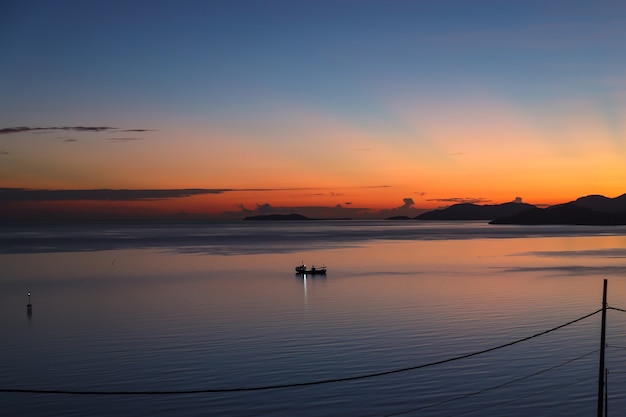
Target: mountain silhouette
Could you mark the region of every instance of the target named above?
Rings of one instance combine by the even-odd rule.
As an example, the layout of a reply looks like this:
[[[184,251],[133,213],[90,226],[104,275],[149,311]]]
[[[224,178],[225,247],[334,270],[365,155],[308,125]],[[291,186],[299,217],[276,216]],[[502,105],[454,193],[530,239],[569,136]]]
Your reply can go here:
[[[626,194],[613,198],[609,198],[599,195],[592,195],[579,198],[576,200],[568,203],[556,205],[545,208],[533,208],[513,215],[495,219],[490,222],[490,224],[546,225],[552,224],[585,225],[626,225]]]
[[[415,219],[422,220],[491,220],[504,217],[512,216],[529,209],[536,208],[535,206],[525,203],[509,202],[504,204],[494,205],[479,205],[467,203],[457,204],[451,206],[443,209],[439,209],[427,212],[415,217]]]
[[[599,212],[616,213],[621,213],[626,212],[626,193],[616,198],[610,198],[600,195],[592,195],[581,197],[574,201],[572,203],[578,206],[588,208]]]

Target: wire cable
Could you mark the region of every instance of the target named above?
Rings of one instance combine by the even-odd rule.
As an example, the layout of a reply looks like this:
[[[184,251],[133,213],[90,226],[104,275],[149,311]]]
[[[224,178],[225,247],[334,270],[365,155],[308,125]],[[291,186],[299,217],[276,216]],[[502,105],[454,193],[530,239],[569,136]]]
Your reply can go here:
[[[606,344],[606,347],[615,349],[619,349],[626,350],[626,347],[622,346],[618,346]]]
[[[543,369],[534,373],[487,388],[477,391],[455,397],[435,403],[408,410],[385,415],[384,417],[392,417],[400,415],[407,414],[438,406],[477,395],[504,387],[512,384],[544,373],[566,365],[577,360],[582,359],[599,351],[597,348],[596,350],[589,352],[551,367]]]
[[[618,311],[622,312],[626,312],[626,310],[624,309],[619,308],[610,306],[608,306],[607,309],[615,310]]]
[[[466,410],[455,414],[447,416],[449,417],[456,417],[461,415],[480,411],[502,405],[511,403],[546,393],[554,391],[590,380],[597,379],[597,377],[587,377],[565,384],[553,386],[548,389],[511,399],[497,403],[490,404],[486,406],[470,410]]]
[[[227,388],[215,388],[188,390],[157,390],[135,391],[114,391],[80,390],[38,389],[0,388],[0,393],[23,393],[46,394],[89,395],[178,395],[212,393],[226,393],[256,391],[301,387],[318,385],[367,379],[410,371],[443,364],[480,355],[507,347],[536,338],[555,331],[583,320],[599,313],[603,309],[598,310],[550,329],[517,340],[493,347],[470,353],[424,364],[391,370],[376,372],[354,376],[327,379],[305,382],[258,386]]]

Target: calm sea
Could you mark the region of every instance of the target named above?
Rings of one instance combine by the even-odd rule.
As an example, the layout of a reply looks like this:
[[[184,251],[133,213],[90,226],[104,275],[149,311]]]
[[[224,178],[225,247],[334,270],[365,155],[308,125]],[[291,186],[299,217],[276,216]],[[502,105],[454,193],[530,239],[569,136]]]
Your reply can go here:
[[[231,223],[5,226],[0,237],[0,415],[15,416],[463,416],[596,415],[601,313],[546,333],[601,309],[603,280],[608,279],[608,313],[606,360],[609,414],[626,408],[626,311],[626,266],[626,227],[537,227],[493,226],[478,222],[313,221],[309,222],[238,222]],[[327,276],[296,276],[293,268],[301,262],[329,267]],[[27,315],[28,291],[33,314]],[[5,392],[14,388],[33,392]]]

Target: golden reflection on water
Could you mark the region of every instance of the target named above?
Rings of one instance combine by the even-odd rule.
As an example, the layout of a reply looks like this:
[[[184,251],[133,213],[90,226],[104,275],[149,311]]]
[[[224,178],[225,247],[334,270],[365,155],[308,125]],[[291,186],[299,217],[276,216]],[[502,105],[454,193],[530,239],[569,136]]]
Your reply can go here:
[[[393,314],[424,315],[434,311],[455,310],[458,315],[467,310],[486,317],[496,317],[525,312],[529,314],[549,310],[586,312],[600,306],[602,279],[609,278],[609,303],[626,308],[625,253],[618,252],[626,247],[626,236],[594,236],[590,237],[563,237],[397,241],[385,240],[363,242],[357,247],[345,247],[288,253],[223,255],[178,253],[174,251],[134,249],[130,250],[12,255],[2,255],[6,272],[2,282],[24,291],[32,291],[36,313],[41,292],[57,292],[58,304],[88,305],[87,310],[142,312],[170,311],[175,315],[179,309],[191,309],[197,314],[228,316],[233,320],[248,320],[259,312],[272,311],[276,314],[292,309],[324,305],[330,315],[336,307],[368,316],[372,314],[388,314],[389,306],[400,306]],[[327,277],[312,276],[305,279],[295,276],[294,267],[302,261],[308,264],[324,264],[329,268]],[[94,290],[87,300],[81,298],[88,289]]]

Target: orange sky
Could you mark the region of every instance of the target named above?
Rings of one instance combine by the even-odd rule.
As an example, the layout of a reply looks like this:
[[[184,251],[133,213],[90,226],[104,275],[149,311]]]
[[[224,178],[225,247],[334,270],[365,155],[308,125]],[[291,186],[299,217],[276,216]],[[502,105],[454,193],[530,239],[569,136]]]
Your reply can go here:
[[[522,111],[516,113],[496,104],[463,113],[461,109],[446,108],[454,115],[460,115],[454,124],[446,124],[444,110],[433,108],[427,114],[412,110],[425,119],[407,117],[403,133],[391,129],[387,132],[344,122],[330,116],[300,113],[283,132],[271,133],[277,145],[259,140],[265,133],[199,127],[189,130],[170,125],[141,134],[141,139],[122,141],[106,140],[115,133],[101,132],[63,132],[71,141],[55,132],[24,132],[0,136],[11,152],[3,156],[0,170],[1,186],[35,189],[144,189],[219,188],[227,191],[190,197],[138,202],[93,202],[80,205],[96,211],[111,210],[116,213],[126,207],[130,216],[187,213],[197,216],[241,218],[266,205],[285,211],[297,211],[302,207],[336,207],[368,209],[355,213],[326,212],[329,217],[376,217],[379,210],[385,215],[405,204],[403,199],[413,199],[410,214],[467,200],[488,204],[504,203],[519,197],[531,204],[554,204],[566,202],[587,194],[602,194],[613,197],[623,194],[626,170],[624,145],[598,118],[585,114],[571,114],[568,119],[554,121],[550,128],[537,127]],[[304,132],[297,143],[290,138],[299,130]]]
[[[170,6],[133,17],[136,10],[127,9],[126,21],[104,3],[95,11],[82,6],[63,12],[45,4],[29,9],[14,6],[0,49],[6,60],[0,71],[4,92],[0,107],[0,188],[63,190],[165,190],[199,188],[213,191],[191,197],[108,201],[91,198],[89,203],[64,199],[64,203],[21,202],[20,211],[31,205],[43,212],[76,204],[88,210],[150,217],[155,213],[231,218],[266,212],[302,212],[337,217],[385,217],[391,214],[411,215],[457,202],[502,203],[519,198],[536,205],[564,203],[592,193],[614,198],[626,192],[626,86],[622,39],[626,36],[623,7],[574,1],[558,13],[540,1],[514,5],[478,1],[470,7],[459,1],[456,8],[421,8],[411,2],[391,8],[369,4],[358,10],[328,3],[308,14],[280,2],[249,15],[224,3],[217,20],[213,4]],[[115,35],[104,40],[100,34],[115,27]]]

